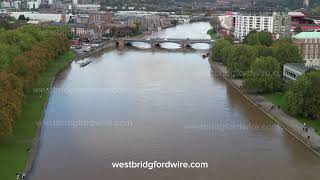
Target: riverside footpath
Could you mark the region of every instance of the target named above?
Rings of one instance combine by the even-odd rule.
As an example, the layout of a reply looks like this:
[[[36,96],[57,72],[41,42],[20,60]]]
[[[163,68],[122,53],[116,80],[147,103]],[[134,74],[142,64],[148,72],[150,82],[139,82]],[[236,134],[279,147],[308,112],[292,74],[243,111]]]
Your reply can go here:
[[[320,157],[320,137],[314,130],[314,129],[309,127],[308,132],[304,131],[304,125],[294,118],[290,116],[277,107],[260,95],[248,94],[244,92],[241,88],[242,84],[242,80],[238,79],[233,79],[229,77],[227,69],[223,64],[215,62],[209,61],[214,71],[214,73],[220,76],[236,89],[239,93],[245,97],[246,99],[272,119],[288,132],[296,138],[302,143],[304,144],[312,151],[318,156]]]

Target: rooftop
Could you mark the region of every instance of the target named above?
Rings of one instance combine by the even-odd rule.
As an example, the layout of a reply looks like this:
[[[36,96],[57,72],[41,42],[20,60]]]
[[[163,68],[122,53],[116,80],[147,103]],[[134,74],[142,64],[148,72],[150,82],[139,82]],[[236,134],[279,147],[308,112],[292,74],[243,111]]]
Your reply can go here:
[[[289,17],[290,16],[294,16],[303,17],[306,16],[301,12],[288,12]]]
[[[302,32],[300,33],[299,33],[293,36],[293,38],[298,39],[320,39],[320,32]]]
[[[302,73],[304,73],[309,70],[312,69],[320,70],[320,67],[308,67],[306,66],[302,63],[288,63],[284,65],[292,69],[293,69]]]

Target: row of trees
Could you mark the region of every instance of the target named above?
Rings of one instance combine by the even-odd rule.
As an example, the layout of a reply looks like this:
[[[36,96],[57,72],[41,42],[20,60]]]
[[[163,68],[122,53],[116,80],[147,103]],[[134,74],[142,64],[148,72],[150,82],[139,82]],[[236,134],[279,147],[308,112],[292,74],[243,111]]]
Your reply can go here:
[[[28,89],[37,79],[41,72],[45,71],[48,64],[55,59],[55,57],[68,50],[69,49],[69,45],[67,36],[60,32],[65,32],[65,29],[53,27],[35,26],[27,26],[16,30],[4,31],[0,31],[0,50],[1,54],[0,59],[0,129],[0,135],[8,135],[12,133],[14,120],[21,110],[25,94]]]
[[[258,93],[268,93],[280,90],[282,86],[281,76],[282,68],[285,63],[300,63],[302,60],[298,47],[293,44],[291,40],[285,39],[274,41],[273,42],[271,33],[267,32],[261,32],[251,31],[241,45],[234,46],[230,40],[222,39],[218,40],[215,46],[212,50],[212,56],[213,60],[222,62],[227,68],[230,75],[234,78],[244,78],[243,88],[249,92]]]
[[[320,118],[320,71],[305,74],[307,75],[299,77],[297,81],[285,84],[282,79],[282,73],[283,65],[287,63],[301,63],[303,62],[297,46],[293,44],[290,39],[282,39],[275,41],[273,41],[271,33],[267,32],[260,32],[252,31],[244,39],[242,44],[236,46],[232,44],[232,41],[225,39],[219,39],[212,50],[212,59],[222,63],[227,67],[229,74],[232,78],[239,78],[243,79],[242,88],[250,93],[271,93],[280,91],[285,92],[286,96],[285,101],[286,106],[285,109],[291,114],[309,118]]]

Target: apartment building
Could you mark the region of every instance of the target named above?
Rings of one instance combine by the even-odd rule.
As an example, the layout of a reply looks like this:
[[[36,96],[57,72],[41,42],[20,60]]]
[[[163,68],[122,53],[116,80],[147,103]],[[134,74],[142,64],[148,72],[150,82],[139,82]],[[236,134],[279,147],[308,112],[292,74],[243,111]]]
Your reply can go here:
[[[238,39],[242,41],[249,32],[253,30],[260,31],[267,31],[273,33],[274,37],[277,38],[283,37],[285,36],[289,36],[290,28],[290,19],[288,15],[288,13],[282,12],[265,12],[255,11],[251,11],[249,12],[240,12],[239,14],[235,15],[234,16],[234,36]]]

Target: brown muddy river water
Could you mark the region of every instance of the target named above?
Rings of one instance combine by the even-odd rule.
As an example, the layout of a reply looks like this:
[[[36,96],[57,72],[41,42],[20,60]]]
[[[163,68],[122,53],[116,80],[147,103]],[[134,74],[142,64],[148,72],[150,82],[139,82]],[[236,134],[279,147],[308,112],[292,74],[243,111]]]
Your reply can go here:
[[[93,62],[82,69],[75,62],[58,77],[51,94],[45,114],[39,149],[32,172],[27,179],[34,180],[195,180],[249,180],[253,179],[264,180],[320,180],[320,158],[316,157],[312,152],[250,104],[231,87],[218,76],[214,74],[207,60],[202,58],[203,51],[195,51],[177,52],[158,49],[154,50],[141,50],[146,44],[137,43],[132,47],[128,47],[122,50],[111,50],[89,58]],[[208,162],[208,168],[198,169],[130,169],[112,168],[112,162],[138,161],[156,161],[163,162],[169,161],[192,162]],[[153,36],[166,38],[175,37],[208,38],[206,32],[209,28],[209,23],[202,23],[187,24],[157,32]],[[209,45],[197,44],[193,48],[204,49]],[[166,48],[177,48],[175,44],[162,44]]]

